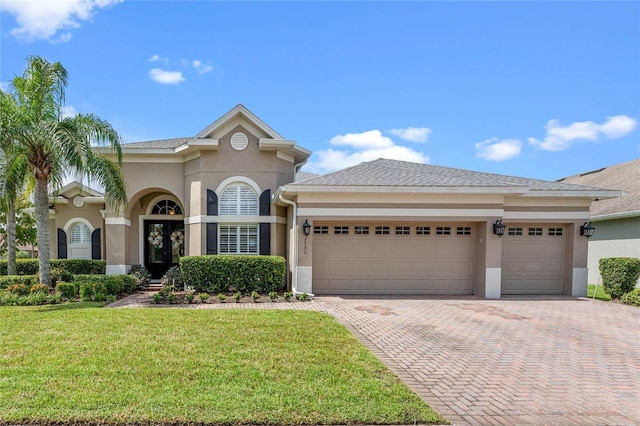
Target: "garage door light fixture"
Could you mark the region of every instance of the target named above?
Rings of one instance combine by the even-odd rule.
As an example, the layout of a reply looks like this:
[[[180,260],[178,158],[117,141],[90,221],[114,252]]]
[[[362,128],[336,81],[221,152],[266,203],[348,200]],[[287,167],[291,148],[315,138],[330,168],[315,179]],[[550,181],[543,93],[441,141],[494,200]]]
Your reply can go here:
[[[503,236],[505,231],[506,227],[502,222],[502,220],[498,219],[493,225],[493,233],[499,237]]]
[[[594,230],[596,229],[592,226],[591,222],[587,221],[580,228],[580,235],[586,237],[587,239],[593,236]]]

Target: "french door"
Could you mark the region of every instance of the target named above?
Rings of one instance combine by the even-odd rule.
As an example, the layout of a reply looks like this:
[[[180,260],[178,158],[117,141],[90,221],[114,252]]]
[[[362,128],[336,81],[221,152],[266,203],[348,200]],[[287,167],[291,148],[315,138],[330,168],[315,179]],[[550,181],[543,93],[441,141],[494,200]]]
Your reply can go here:
[[[153,279],[157,279],[162,277],[170,267],[179,264],[179,257],[184,256],[184,221],[158,220],[146,220],[144,223],[144,240],[143,242],[145,249],[144,253],[145,259],[144,265],[150,273]]]

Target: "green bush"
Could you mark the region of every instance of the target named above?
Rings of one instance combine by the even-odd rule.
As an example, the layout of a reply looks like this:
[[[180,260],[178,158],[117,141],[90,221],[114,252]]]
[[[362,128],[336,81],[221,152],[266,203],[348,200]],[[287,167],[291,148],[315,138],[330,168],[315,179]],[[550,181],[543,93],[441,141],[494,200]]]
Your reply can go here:
[[[32,285],[40,283],[35,275],[13,275],[11,276],[0,276],[0,289],[3,289],[11,285],[18,284],[23,284],[30,288]]]
[[[15,294],[19,296],[25,296],[29,294],[29,287],[23,284],[12,284],[14,285],[7,286],[5,290],[6,292]]]
[[[60,297],[69,300],[73,299],[78,295],[79,289],[77,285],[69,282],[59,281],[56,286],[56,294],[60,295]]]
[[[43,284],[33,284],[30,289],[30,293],[33,293],[42,292],[46,294],[50,293],[49,292],[49,288],[47,285]]]
[[[174,286],[175,291],[183,291],[184,287],[184,284],[179,264],[172,267],[165,273],[161,279],[161,284],[163,287]]]
[[[599,269],[605,291],[611,295],[612,299],[618,299],[624,294],[633,290],[640,275],[640,259],[636,258],[624,258],[601,258],[599,261]]]
[[[100,274],[104,275],[106,272],[106,261],[102,260],[70,259],[51,259],[51,271],[59,270],[74,274]],[[16,263],[17,275],[34,275],[38,273],[39,266],[38,259],[17,259]],[[0,275],[7,275],[7,260],[0,260]]]
[[[142,291],[147,289],[149,285],[151,279],[151,275],[145,267],[141,265],[132,265],[128,273],[131,276],[135,278],[136,284],[136,288]]]
[[[286,272],[286,264],[285,259],[279,256],[222,255],[208,255],[204,256],[188,256],[180,258],[180,266],[185,286],[193,287],[198,292],[221,293],[238,291],[244,294],[249,294],[254,291],[263,294],[273,291],[280,291],[284,286],[284,280]]]
[[[136,279],[130,275],[74,275],[73,282],[80,290],[83,285],[94,285],[93,293],[101,293],[106,296],[111,295],[117,296],[123,294],[130,294],[136,291]]]
[[[624,304],[636,306],[640,306],[640,288],[634,288],[633,290],[621,296],[620,301],[620,302]]]

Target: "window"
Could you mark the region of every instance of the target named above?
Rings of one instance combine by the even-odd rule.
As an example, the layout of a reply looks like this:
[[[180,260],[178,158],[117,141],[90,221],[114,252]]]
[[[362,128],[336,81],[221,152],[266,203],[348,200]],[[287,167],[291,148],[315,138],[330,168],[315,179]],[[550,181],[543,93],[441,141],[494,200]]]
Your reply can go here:
[[[410,235],[410,227],[408,226],[396,226],[395,229],[395,235]]]
[[[220,196],[219,209],[219,214],[222,216],[257,216],[259,204],[256,192],[250,187],[244,184],[236,184],[226,187]]]
[[[328,234],[328,226],[324,225],[322,226],[314,226],[314,234],[320,234],[324,235]]]
[[[457,227],[456,230],[456,235],[471,235],[471,228],[469,227]]]
[[[551,236],[562,236],[563,234],[563,229],[561,228],[549,228],[548,231],[548,235]]]
[[[389,235],[390,231],[390,230],[389,226],[376,226],[375,230],[375,234],[378,235]]]
[[[162,200],[156,203],[152,209],[151,214],[156,215],[183,215],[182,211],[179,205],[175,201],[169,200]]]
[[[543,234],[543,229],[541,228],[534,228],[530,227],[529,229],[528,227],[528,235],[531,236],[542,236]]]
[[[334,234],[339,235],[345,235],[349,234],[349,227],[347,226],[334,226]]]
[[[369,226],[355,226],[354,230],[354,234],[359,235],[368,235],[369,233]]]
[[[219,239],[219,254],[258,254],[258,224],[221,224],[219,227],[220,238]]]
[[[70,244],[82,244],[91,243],[91,230],[86,224],[82,223],[77,223],[72,226],[70,233],[71,234],[70,239]]]
[[[523,234],[523,228],[519,227],[509,227],[508,230],[508,235],[511,236],[522,236]]]
[[[451,228],[449,227],[436,227],[436,235],[451,235]]]
[[[430,227],[419,226],[417,227],[416,228],[416,235],[430,235]]]

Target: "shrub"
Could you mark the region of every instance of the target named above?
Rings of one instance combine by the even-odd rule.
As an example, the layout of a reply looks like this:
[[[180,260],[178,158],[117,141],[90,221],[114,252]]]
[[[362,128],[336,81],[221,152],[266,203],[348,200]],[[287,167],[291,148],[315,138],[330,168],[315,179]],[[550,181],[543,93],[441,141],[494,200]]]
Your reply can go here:
[[[636,288],[631,291],[621,296],[620,301],[620,302],[624,304],[636,306],[640,306],[640,288]]]
[[[304,302],[308,300],[309,299],[309,295],[305,292],[302,293],[297,295],[298,300],[301,300],[299,301]]]
[[[141,265],[132,265],[130,270],[128,274],[133,276],[135,278],[138,291],[139,290],[146,290],[150,282],[151,276],[147,269]]]
[[[185,295],[185,299],[189,304],[193,303],[195,295],[195,293],[191,292],[187,292]]]
[[[603,283],[603,286],[606,292],[611,295],[612,299],[618,299],[624,294],[633,290],[640,275],[640,259],[636,258],[601,258],[599,261],[599,268]]]
[[[176,291],[181,291],[185,288],[179,264],[172,267],[165,273],[161,279],[161,285],[164,287],[171,285],[173,285]]]
[[[286,292],[283,295],[283,299],[284,297],[285,301],[290,302],[293,295],[291,292]]]
[[[24,284],[13,284],[11,285],[6,287],[6,292],[13,293],[20,296],[24,296],[28,294],[29,294],[29,287]]]
[[[23,284],[29,288],[33,285],[40,283],[35,275],[13,275],[11,276],[0,276],[0,289],[3,289],[11,285],[16,284]]]
[[[98,286],[97,291],[102,293],[106,296],[111,295],[131,294],[135,291],[137,283],[134,276],[126,275],[76,275],[72,278],[74,283],[79,288],[84,284],[89,284]]]
[[[217,296],[217,297],[220,302],[221,303],[225,303],[227,298],[228,297],[224,294],[220,293]]]
[[[278,297],[278,296],[277,292],[272,292],[274,291],[270,292],[269,291],[268,295],[272,302],[274,302]]]
[[[180,265],[183,279],[185,284],[192,287],[198,291],[206,291],[212,293],[230,292],[231,287],[245,294],[249,294],[253,291],[260,293],[267,293],[271,291],[278,291],[283,288],[286,271],[286,263],[284,258],[277,256],[223,255],[208,255],[206,256],[185,256],[180,259]]]
[[[251,294],[251,296],[253,300],[255,303],[259,302],[260,296],[260,294],[258,292],[254,291]]]
[[[233,299],[237,302],[235,303],[239,303],[241,298],[242,298],[242,293],[239,291],[233,294]]]
[[[206,303],[209,298],[209,294],[204,292],[202,292],[198,294],[198,296],[200,299],[202,303]]]
[[[106,274],[106,261],[102,260],[70,259],[51,259],[52,276],[55,269],[56,270],[64,271],[71,274]],[[17,259],[16,263],[17,275],[34,275],[38,273],[39,264],[37,259]],[[0,275],[7,275],[7,260],[0,260]]]
[[[79,289],[74,283],[64,282],[66,281],[59,281],[56,285],[56,293],[62,298],[67,300],[71,300],[75,298],[78,293]]]
[[[73,274],[67,271],[61,266],[51,267],[51,282],[53,286],[59,281],[64,281],[69,282],[73,280]]]
[[[30,293],[33,293],[42,292],[46,294],[50,293],[49,292],[49,288],[47,285],[43,284],[33,284],[30,289]]]
[[[82,283],[81,285],[80,283],[79,291],[80,297],[82,301],[91,301],[94,295],[94,285],[90,283]]]
[[[176,296],[173,292],[173,286],[168,286],[170,287],[165,287],[155,294],[154,293],[153,299],[154,303],[158,304],[166,302],[167,303],[172,303],[176,301]]]

